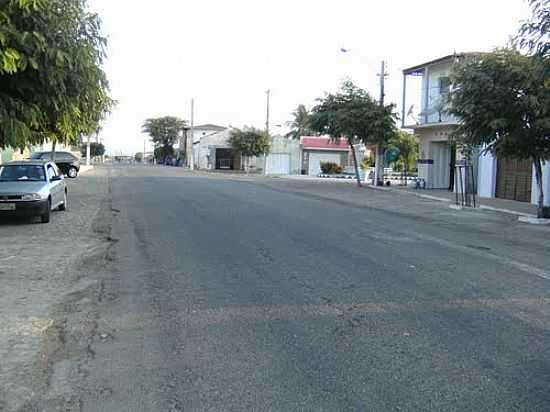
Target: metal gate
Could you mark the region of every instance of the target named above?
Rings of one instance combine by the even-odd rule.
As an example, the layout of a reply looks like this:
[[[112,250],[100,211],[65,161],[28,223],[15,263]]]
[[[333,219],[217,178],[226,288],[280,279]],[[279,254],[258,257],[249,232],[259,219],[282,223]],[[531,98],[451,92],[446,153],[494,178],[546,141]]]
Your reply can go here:
[[[531,202],[531,197],[533,170],[533,163],[529,160],[505,159],[498,159],[497,172],[496,197],[499,198],[524,202]]]

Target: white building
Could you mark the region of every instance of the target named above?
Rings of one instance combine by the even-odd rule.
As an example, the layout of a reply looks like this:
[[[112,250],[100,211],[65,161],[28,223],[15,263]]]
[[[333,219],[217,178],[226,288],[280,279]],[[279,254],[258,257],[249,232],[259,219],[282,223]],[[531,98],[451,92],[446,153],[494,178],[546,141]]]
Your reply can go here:
[[[419,139],[418,176],[426,181],[426,188],[455,190],[455,165],[462,156],[449,142],[449,135],[458,124],[459,119],[445,113],[446,96],[450,91],[450,74],[452,65],[475,53],[463,53],[450,55],[428,62],[420,64],[404,70],[402,127],[412,129]],[[477,190],[480,197],[496,197],[505,199],[536,203],[538,193],[532,162],[503,159],[498,159],[491,154],[483,154],[480,149],[474,159],[474,172],[477,182]],[[544,166],[544,181],[545,203],[550,206],[550,163]]]

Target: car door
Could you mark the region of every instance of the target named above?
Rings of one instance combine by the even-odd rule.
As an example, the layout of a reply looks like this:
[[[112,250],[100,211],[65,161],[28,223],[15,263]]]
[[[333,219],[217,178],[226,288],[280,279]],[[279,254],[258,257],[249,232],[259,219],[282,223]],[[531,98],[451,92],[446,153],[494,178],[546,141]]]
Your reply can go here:
[[[47,165],[47,172],[48,180],[50,184],[50,193],[52,200],[52,207],[56,207],[63,202],[63,180],[55,180],[59,175],[56,169],[55,165],[51,163]]]

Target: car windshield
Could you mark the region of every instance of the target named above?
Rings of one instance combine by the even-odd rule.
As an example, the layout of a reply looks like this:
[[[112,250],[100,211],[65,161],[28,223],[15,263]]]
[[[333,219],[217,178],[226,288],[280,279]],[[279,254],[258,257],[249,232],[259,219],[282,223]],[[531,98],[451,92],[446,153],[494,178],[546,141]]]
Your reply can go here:
[[[46,179],[45,173],[43,167],[39,165],[6,165],[0,167],[0,181],[45,181]]]
[[[40,152],[35,152],[30,155],[30,159],[41,159],[41,158],[44,153]]]

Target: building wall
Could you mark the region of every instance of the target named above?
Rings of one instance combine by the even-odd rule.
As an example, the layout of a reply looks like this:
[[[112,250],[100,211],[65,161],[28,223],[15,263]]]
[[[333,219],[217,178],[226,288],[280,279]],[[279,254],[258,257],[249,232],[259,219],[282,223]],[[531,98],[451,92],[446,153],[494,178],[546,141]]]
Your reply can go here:
[[[550,161],[547,161],[543,167],[543,182],[544,204],[545,206],[550,207]],[[538,200],[539,192],[536,180],[536,175],[533,169],[533,176],[532,197],[531,202],[534,204],[538,204]]]
[[[478,168],[478,194],[480,197],[493,198],[495,197],[497,174],[497,164],[496,157],[491,153],[481,153],[479,157]]]
[[[448,142],[448,136],[452,129],[447,126],[443,126],[439,127],[432,127],[424,129],[417,129],[415,132],[419,139],[419,146],[418,177],[424,179],[426,182],[426,187],[430,189],[434,188],[434,142]]]
[[[497,176],[497,172],[498,162],[496,157],[490,153],[485,154],[481,154],[479,158],[478,187],[478,193],[480,197],[495,198],[496,194]],[[546,162],[543,167],[543,180],[544,204],[550,207],[550,162]],[[536,180],[536,175],[533,167],[533,172],[531,196],[531,204],[537,204],[538,200],[538,188]]]
[[[293,140],[282,137],[274,137],[271,141],[271,147],[270,154],[290,154],[290,174],[301,174],[301,146],[299,140]]]
[[[224,148],[225,149],[230,149],[230,146],[228,142],[231,133],[231,129],[226,129],[226,130],[201,137],[200,143],[194,145],[195,155],[195,166],[200,169],[215,169],[216,155],[216,149]],[[249,165],[252,167],[256,167],[256,158],[249,159]]]

